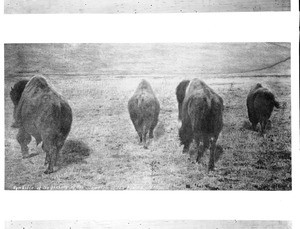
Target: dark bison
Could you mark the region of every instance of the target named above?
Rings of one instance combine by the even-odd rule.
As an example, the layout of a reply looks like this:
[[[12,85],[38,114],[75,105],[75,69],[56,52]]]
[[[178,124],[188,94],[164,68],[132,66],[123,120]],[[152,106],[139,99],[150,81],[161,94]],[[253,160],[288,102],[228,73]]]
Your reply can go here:
[[[130,99],[128,103],[128,108],[130,117],[137,132],[139,136],[141,144],[143,141],[144,148],[147,148],[146,137],[149,131],[149,138],[153,138],[153,133],[154,129],[158,122],[158,118],[160,110],[160,104],[153,91],[150,84],[146,80],[142,80],[138,86],[134,94]]]
[[[258,83],[252,87],[247,97],[247,106],[249,119],[252,124],[253,130],[255,130],[258,123],[260,123],[261,129],[261,133],[264,134],[266,126],[267,123],[270,117],[274,107],[278,108],[280,107],[279,102],[276,101],[275,98],[274,94],[268,90],[269,89],[263,87],[260,83]]]
[[[49,164],[45,173],[48,174],[53,172],[53,168],[57,161],[60,149],[61,149],[70,131],[72,120],[72,111],[67,101],[50,86],[44,77],[40,76],[33,76],[29,82],[21,81],[15,84],[13,88],[11,88],[10,97],[14,104],[14,116],[15,122],[12,126],[19,129],[17,136],[17,139],[20,145],[23,158],[26,158],[30,156],[28,152],[28,145],[31,140],[32,135],[36,140],[37,145],[42,141],[42,148],[46,153],[45,165]]]
[[[184,145],[183,153],[188,151],[191,156],[196,154],[196,161],[199,162],[205,150],[210,147],[210,156],[208,170],[213,170],[214,168],[215,155],[216,143],[223,126],[223,99],[218,95],[207,85],[202,81],[198,79],[193,79],[186,88],[181,110],[182,120],[182,124],[179,130],[180,143]],[[193,142],[192,146],[189,145]]]
[[[181,122],[182,118],[182,114],[181,114],[183,99],[184,101],[186,89],[190,82],[190,80],[184,80],[180,82],[176,89],[176,94],[178,105],[178,118]]]

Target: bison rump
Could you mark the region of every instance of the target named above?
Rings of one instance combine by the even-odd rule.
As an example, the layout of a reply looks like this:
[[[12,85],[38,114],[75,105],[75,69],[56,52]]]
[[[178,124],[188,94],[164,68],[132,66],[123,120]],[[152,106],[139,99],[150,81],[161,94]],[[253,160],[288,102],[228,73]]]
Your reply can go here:
[[[261,133],[264,133],[266,126],[267,123],[273,111],[273,107],[279,108],[280,106],[279,102],[275,100],[275,98],[274,94],[260,84],[257,84],[256,86],[251,89],[248,95],[247,100],[247,106],[249,119],[252,124],[252,128],[255,130],[258,123],[260,123],[261,129]]]
[[[26,85],[19,102],[16,107],[16,111],[14,116],[19,129],[19,132],[17,138],[21,146],[21,150],[24,158],[28,153],[28,148],[27,146],[30,142],[32,136],[36,138],[37,144],[42,141],[43,142],[42,147],[46,154],[45,164],[49,164],[45,173],[49,173],[53,172],[53,167],[56,163],[58,154],[64,143],[70,131],[72,122],[72,111],[67,101],[50,86],[44,77],[40,76],[34,76]]]
[[[150,85],[147,81],[143,80],[138,87],[134,94],[130,99],[128,103],[128,109],[131,119],[140,139],[140,142],[143,142],[144,148],[147,148],[146,139],[147,134],[149,133],[149,138],[153,138],[153,133],[154,129],[158,122],[158,118],[160,109],[160,106],[158,101],[154,94]]]
[[[199,162],[205,150],[210,146],[210,151],[209,170],[214,169],[214,156],[216,144],[219,134],[223,126],[223,99],[218,95],[202,81],[198,79],[193,79],[187,89],[182,107],[182,125],[179,131],[179,137],[180,141],[184,146],[184,152],[188,150],[191,156],[196,150],[197,158],[197,162]],[[202,142],[202,146],[198,145]],[[192,147],[189,146],[192,142]]]

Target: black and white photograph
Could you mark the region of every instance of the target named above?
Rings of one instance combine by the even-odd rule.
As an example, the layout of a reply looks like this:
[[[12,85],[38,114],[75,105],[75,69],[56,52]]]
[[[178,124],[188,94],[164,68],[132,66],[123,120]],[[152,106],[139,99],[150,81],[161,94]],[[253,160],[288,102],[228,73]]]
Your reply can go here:
[[[60,0],[3,0],[0,6],[0,56],[2,79],[0,90],[2,116],[0,120],[1,131],[0,178],[0,220],[4,229],[300,229],[299,209],[300,203],[300,140],[299,15],[299,0]]]
[[[223,1],[215,0],[165,0],[161,1],[157,0],[107,0],[103,0],[99,1],[95,0],[17,0],[4,0],[4,12],[7,14],[73,14],[110,14],[127,13],[131,14],[146,13],[187,13],[210,12],[246,12],[269,11],[290,11],[291,7],[291,0],[221,0]]]
[[[5,119],[5,190],[202,190],[292,190],[291,157],[291,44],[265,42],[227,43],[30,43],[4,44],[5,77],[4,81]],[[261,228],[288,228],[284,227],[256,227]]]
[[[7,221],[5,224],[5,229],[196,229],[200,228],[211,229],[275,229],[292,229],[292,223],[288,221],[261,221],[249,220],[245,221],[229,220],[184,220],[169,220],[141,221],[80,221],[76,220],[72,221],[52,221]]]

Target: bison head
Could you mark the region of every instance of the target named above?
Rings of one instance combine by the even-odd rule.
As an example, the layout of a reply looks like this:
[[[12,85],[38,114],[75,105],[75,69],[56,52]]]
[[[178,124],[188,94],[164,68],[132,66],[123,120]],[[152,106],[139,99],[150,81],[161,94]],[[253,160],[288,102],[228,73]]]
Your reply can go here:
[[[19,102],[26,85],[28,82],[28,80],[22,80],[18,82],[11,88],[10,95],[10,97],[15,106],[18,105]]]

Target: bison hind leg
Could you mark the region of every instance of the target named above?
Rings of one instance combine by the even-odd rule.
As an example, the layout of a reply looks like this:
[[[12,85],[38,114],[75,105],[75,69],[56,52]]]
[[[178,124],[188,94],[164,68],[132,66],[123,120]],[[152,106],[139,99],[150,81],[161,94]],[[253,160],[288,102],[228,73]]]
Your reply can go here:
[[[266,128],[268,120],[264,120],[260,122],[261,129],[260,134],[265,140],[266,136]]]
[[[258,123],[256,122],[252,122],[252,127],[253,131],[256,131],[256,128]]]
[[[47,149],[47,146],[46,148],[44,141],[42,144],[42,148],[43,150],[46,154],[44,165],[45,166],[47,166],[48,165],[50,161],[49,154],[49,149]]]
[[[150,128],[151,128],[147,122],[145,124],[144,122],[143,130],[143,134],[142,132],[143,138],[143,145],[144,149],[147,149],[148,147],[147,138],[148,132],[149,134],[150,135],[149,131],[150,133]]]
[[[205,149],[204,145],[200,144],[197,151],[197,157],[196,162],[199,164],[201,162],[201,158],[203,157],[205,150]]]
[[[189,145],[185,144],[187,145],[184,145],[182,153],[185,154],[189,152]]]
[[[149,134],[149,138],[152,138],[150,139],[154,138],[154,133],[153,135],[154,129],[156,126],[158,122],[158,117],[155,117],[153,121],[151,127],[150,125]]]
[[[141,120],[135,119],[137,120],[133,120],[133,124],[135,129],[138,134],[139,138],[139,143],[142,143],[143,138],[142,131],[142,127],[141,129],[142,124]]]
[[[262,120],[260,122],[261,130],[261,134],[264,135],[267,123],[267,119]]]
[[[200,163],[201,158],[202,158],[205,151],[208,148],[209,144],[209,140],[208,136],[204,136],[203,139],[203,145],[201,144],[198,148],[197,163]]]
[[[149,131],[144,130],[143,133],[143,147],[144,149],[148,149],[147,141],[146,137],[147,139],[147,132]]]
[[[136,128],[136,130],[138,134],[139,139],[139,143],[142,143],[143,139],[142,130],[140,128]]]
[[[179,129],[179,136],[180,144],[184,146],[183,149],[182,153],[184,154],[189,152],[190,146],[193,140],[193,136],[191,127],[190,123],[182,123],[181,127]]]
[[[44,173],[47,174],[53,173],[54,171],[54,166],[55,166],[57,162],[58,152],[59,148],[57,147],[57,143],[56,141],[52,141],[48,139],[44,140],[46,141],[43,141],[42,147],[45,152],[46,152],[45,165],[49,165],[48,166]]]
[[[29,151],[28,145],[31,141],[31,135],[27,133],[24,129],[25,128],[20,128],[17,135],[17,140],[19,143],[21,147],[21,151],[23,159],[24,158],[28,158],[30,156],[28,151]]]
[[[44,163],[44,166],[46,166],[50,163],[49,150],[45,149],[44,144],[44,142],[42,145],[42,149],[45,151],[46,155]]]
[[[61,140],[57,146],[57,151],[55,160],[54,165],[54,166],[58,166],[58,163],[60,159],[61,154],[60,156],[60,152],[64,144],[65,140],[62,140],[62,142]]]
[[[153,135],[154,128],[151,128],[149,132],[149,138],[152,139],[154,138],[154,133]]]
[[[138,133],[139,137],[139,140],[141,144],[143,140],[142,133]]]
[[[54,167],[56,163],[57,153],[57,147],[55,146],[51,146],[48,156],[49,160],[48,167],[45,171],[44,173],[47,174],[53,173],[54,171]]]
[[[193,139],[191,145],[189,149],[190,160],[193,162],[195,161],[198,162],[199,152],[199,147],[200,149],[199,144],[200,142],[198,137],[197,137]]]
[[[215,160],[215,156],[216,144],[218,137],[217,135],[216,137],[212,138],[210,142],[210,155],[208,167],[208,171],[212,171],[214,170]]]

